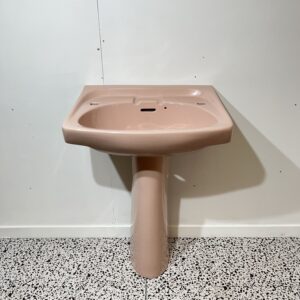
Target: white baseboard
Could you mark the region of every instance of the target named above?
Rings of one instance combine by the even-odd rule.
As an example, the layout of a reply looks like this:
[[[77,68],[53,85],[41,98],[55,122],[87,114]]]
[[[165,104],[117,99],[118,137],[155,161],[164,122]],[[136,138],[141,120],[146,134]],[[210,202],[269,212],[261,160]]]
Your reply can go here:
[[[169,226],[169,236],[173,237],[254,237],[300,237],[300,224],[284,224],[280,225],[276,224],[260,225],[244,224],[246,225],[179,225],[177,226],[173,225]],[[52,226],[0,226],[0,238],[42,238],[83,237],[130,237],[131,225],[95,225]]]
[[[189,225],[169,226],[169,236],[188,237],[300,237],[300,224],[274,224],[258,225],[250,224],[228,225],[210,225]]]
[[[76,237],[80,238],[89,237],[129,237],[130,233],[131,225],[96,225],[64,225],[62,226],[0,226],[0,238],[12,237],[13,238],[59,238]]]

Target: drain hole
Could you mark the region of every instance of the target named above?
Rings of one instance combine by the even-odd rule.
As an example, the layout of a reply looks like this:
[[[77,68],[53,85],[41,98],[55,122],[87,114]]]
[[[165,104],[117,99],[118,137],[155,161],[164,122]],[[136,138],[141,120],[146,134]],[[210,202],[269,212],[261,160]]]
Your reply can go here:
[[[141,108],[140,111],[145,112],[151,112],[156,111],[156,108]]]

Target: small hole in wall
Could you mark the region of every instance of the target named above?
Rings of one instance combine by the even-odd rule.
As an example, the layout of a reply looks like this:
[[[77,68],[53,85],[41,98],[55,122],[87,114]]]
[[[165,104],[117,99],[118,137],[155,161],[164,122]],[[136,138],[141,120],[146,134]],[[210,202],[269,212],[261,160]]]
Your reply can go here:
[[[167,109],[166,105],[165,107],[164,105],[164,109]]]

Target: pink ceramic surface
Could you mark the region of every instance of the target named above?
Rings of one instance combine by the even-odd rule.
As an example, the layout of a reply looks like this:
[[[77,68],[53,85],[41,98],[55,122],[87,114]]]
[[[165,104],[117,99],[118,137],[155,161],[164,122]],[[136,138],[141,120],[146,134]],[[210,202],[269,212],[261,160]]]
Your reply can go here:
[[[110,153],[132,155],[162,155],[195,150],[209,145],[225,143],[230,140],[232,128],[232,121],[223,106],[213,87],[209,86],[85,86],[73,110],[63,124],[63,131],[66,142],[88,146]]]
[[[132,227],[131,250],[131,258],[134,268],[142,277],[153,278],[157,277],[165,271],[168,265],[169,254],[168,251],[167,202],[167,195],[166,190],[167,186],[168,158],[165,156],[158,156],[154,157],[134,157],[133,161],[132,208]]]
[[[168,262],[167,225],[167,204],[166,185],[168,169],[168,155],[174,153],[195,150],[205,146],[229,142],[233,125],[229,116],[219,99],[213,87],[209,86],[86,86],[71,113],[63,124],[63,131],[66,142],[76,144],[88,146],[111,153],[129,155],[133,155],[132,218],[132,231],[131,258],[135,269],[142,276],[149,278],[157,277],[167,268]]]

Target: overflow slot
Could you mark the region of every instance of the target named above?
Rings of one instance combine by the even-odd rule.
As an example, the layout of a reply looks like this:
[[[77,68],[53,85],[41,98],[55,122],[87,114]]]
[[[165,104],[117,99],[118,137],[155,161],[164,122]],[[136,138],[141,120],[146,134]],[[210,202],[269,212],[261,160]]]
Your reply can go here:
[[[156,108],[141,108],[140,111],[143,112],[152,112],[156,111]]]

